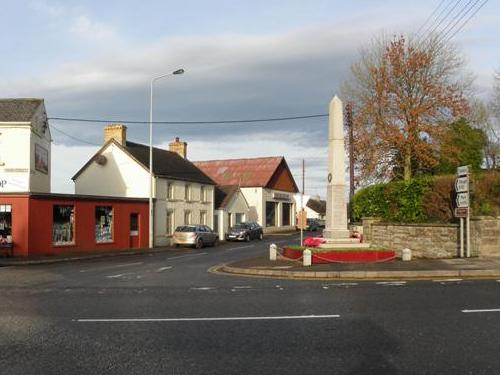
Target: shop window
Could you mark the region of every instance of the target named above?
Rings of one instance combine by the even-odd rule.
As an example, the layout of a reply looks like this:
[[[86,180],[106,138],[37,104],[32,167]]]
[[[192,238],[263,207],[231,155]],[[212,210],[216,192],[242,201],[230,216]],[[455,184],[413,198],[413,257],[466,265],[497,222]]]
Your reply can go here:
[[[6,245],[12,243],[12,205],[0,205],[0,245]]]
[[[191,211],[187,210],[184,213],[184,225],[188,225],[191,224]]]
[[[74,206],[66,205],[65,206],[59,205],[55,205],[53,208],[53,245],[61,245],[74,244],[74,227],[75,221]]]
[[[139,227],[139,215],[136,213],[131,213],[130,218],[130,235],[132,236],[136,236],[138,235]]]
[[[205,225],[207,225],[207,212],[205,211],[200,211],[200,224]]]
[[[282,203],[282,226],[287,226],[291,225],[290,219],[291,217],[291,209],[292,205],[289,203]]]
[[[97,206],[95,209],[95,234],[97,243],[104,243],[113,241],[113,210],[111,206]]]
[[[174,233],[175,229],[174,215],[174,211],[172,211],[168,210],[166,216],[166,233],[167,235],[171,235]]]
[[[276,202],[266,202],[266,227],[272,227],[276,225]]]

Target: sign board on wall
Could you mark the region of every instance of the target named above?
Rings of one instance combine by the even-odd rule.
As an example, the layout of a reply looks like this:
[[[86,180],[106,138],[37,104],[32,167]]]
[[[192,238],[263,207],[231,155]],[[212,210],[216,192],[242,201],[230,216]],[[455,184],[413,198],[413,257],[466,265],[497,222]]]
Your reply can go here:
[[[0,174],[0,192],[6,193],[7,192],[25,192],[29,191],[29,177],[27,174],[19,175],[12,175]]]

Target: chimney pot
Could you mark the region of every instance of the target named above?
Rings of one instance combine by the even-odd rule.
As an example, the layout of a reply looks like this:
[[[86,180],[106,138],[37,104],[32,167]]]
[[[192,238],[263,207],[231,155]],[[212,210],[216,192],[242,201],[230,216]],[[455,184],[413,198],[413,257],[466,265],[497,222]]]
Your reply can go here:
[[[169,151],[174,152],[178,154],[182,157],[186,159],[187,157],[187,143],[185,142],[181,142],[179,137],[175,137],[175,141],[169,144]]]
[[[111,139],[113,139],[119,143],[123,146],[127,145],[126,144],[126,134],[127,128],[125,125],[121,124],[110,124],[104,128],[104,141],[105,143],[109,141]]]

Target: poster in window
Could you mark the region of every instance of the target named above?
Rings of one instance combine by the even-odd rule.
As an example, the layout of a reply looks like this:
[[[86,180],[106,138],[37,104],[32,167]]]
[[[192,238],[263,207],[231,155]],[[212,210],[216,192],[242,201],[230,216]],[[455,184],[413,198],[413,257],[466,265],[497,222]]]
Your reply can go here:
[[[38,144],[35,144],[35,169],[43,173],[48,174],[48,168],[49,170],[48,161],[48,150]]]

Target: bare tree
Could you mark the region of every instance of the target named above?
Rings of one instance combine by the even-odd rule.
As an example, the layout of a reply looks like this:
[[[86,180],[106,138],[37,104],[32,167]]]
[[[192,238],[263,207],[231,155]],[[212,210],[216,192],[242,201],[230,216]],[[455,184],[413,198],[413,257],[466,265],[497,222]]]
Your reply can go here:
[[[372,180],[381,180],[401,177],[408,180],[417,173],[431,170],[437,165],[439,157],[439,140],[443,133],[445,124],[455,120],[469,112],[469,106],[465,94],[472,81],[463,74],[464,61],[452,46],[444,44],[437,37],[407,41],[403,36],[389,40],[383,36],[376,39],[366,48],[361,51],[360,60],[351,66],[351,77],[343,86],[343,93],[354,106],[355,151],[357,167],[363,181]]]

